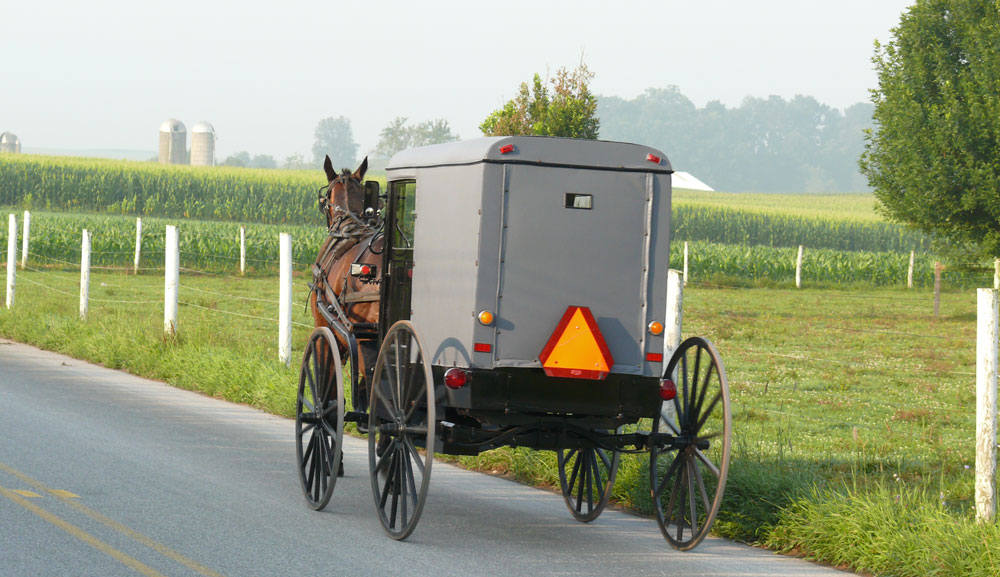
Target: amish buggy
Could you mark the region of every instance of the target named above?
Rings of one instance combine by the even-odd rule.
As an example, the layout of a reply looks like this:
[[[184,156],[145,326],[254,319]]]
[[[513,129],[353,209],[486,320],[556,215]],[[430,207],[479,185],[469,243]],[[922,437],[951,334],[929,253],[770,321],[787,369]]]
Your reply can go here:
[[[607,507],[623,452],[648,455],[651,505],[664,538],[677,549],[692,549],[708,534],[722,502],[730,458],[731,415],[727,376],[716,348],[706,338],[690,337],[664,359],[671,207],[671,166],[664,153],[637,144],[539,137],[492,137],[409,149],[396,153],[387,166],[387,190],[364,178],[367,159],[357,171],[336,173],[327,158],[328,187],[321,188],[319,202],[330,232],[314,264],[311,302],[316,328],[307,342],[299,378],[295,428],[298,472],[307,505],[319,511],[329,503],[341,471],[344,424],[353,421],[368,440],[370,482],[377,515],[385,531],[394,539],[405,539],[415,528],[425,505],[435,453],[471,456],[503,445],[555,451],[561,491],[572,517],[590,523]],[[349,361],[349,389],[345,390],[343,361]]]

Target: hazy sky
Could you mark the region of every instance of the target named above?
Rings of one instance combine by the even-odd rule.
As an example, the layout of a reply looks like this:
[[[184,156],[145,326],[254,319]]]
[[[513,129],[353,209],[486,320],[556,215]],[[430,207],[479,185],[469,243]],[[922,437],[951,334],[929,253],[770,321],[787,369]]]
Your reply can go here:
[[[160,122],[174,116],[190,127],[204,119],[216,127],[220,158],[241,150],[283,158],[298,151],[310,159],[314,127],[322,117],[343,115],[350,119],[361,153],[374,147],[380,130],[398,115],[415,122],[444,117],[463,139],[480,136],[477,126],[488,113],[513,96],[522,81],[585,61],[595,75],[591,88],[597,94],[632,98],[647,88],[675,85],[699,106],[716,99],[732,107],[746,97],[809,95],[838,109],[866,99],[876,81],[870,61],[875,38],[885,42],[911,0],[747,0],[594,1],[496,0],[491,2],[269,1],[168,0],[164,2],[0,0],[3,39],[0,57],[0,129],[15,132],[26,147],[156,150]]]

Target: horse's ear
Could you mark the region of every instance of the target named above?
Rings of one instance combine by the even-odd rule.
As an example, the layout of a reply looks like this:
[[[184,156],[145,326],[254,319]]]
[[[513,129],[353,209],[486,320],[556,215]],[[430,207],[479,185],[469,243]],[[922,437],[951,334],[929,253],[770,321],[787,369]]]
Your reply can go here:
[[[337,173],[333,167],[330,157],[326,155],[323,167],[329,182],[331,182],[337,177]]]
[[[359,181],[363,180],[363,179],[368,167],[368,160],[367,155],[359,167],[355,172],[353,176],[355,178]]]

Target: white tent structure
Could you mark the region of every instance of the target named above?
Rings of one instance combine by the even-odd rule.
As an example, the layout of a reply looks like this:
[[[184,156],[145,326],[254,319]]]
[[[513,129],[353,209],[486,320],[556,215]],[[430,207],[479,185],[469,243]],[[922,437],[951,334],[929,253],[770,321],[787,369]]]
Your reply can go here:
[[[714,189],[710,187],[701,180],[687,172],[679,171],[675,171],[672,175],[672,188],[706,191],[714,191]]]

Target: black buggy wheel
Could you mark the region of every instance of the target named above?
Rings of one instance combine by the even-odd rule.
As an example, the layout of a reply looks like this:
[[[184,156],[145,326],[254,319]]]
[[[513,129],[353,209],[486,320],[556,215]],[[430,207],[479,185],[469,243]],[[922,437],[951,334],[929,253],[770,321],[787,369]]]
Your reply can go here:
[[[684,341],[670,359],[663,378],[670,379],[676,384],[676,398],[663,403],[661,414],[653,418],[653,431],[674,435],[676,439],[674,446],[662,448],[652,447],[650,453],[650,479],[651,493],[657,520],[664,537],[677,549],[688,550],[698,545],[708,533],[721,505],[726,483],[730,453],[731,419],[728,384],[724,367],[714,346],[706,338],[694,337]]]
[[[345,410],[342,366],[333,335],[328,327],[319,327],[314,330],[304,352],[299,379],[295,421],[297,464],[301,486],[308,505],[315,510],[321,510],[328,504],[335,486],[341,461]]]
[[[619,451],[606,451],[600,448],[556,450],[561,491],[566,504],[574,519],[583,522],[590,522],[597,518],[607,506],[616,476],[620,458]]]
[[[426,501],[434,450],[435,432],[435,394],[431,368],[424,348],[412,324],[407,321],[399,321],[390,328],[384,339],[376,362],[370,401],[369,424],[369,456],[372,490],[377,512],[384,529],[394,539],[405,539],[414,530]]]

